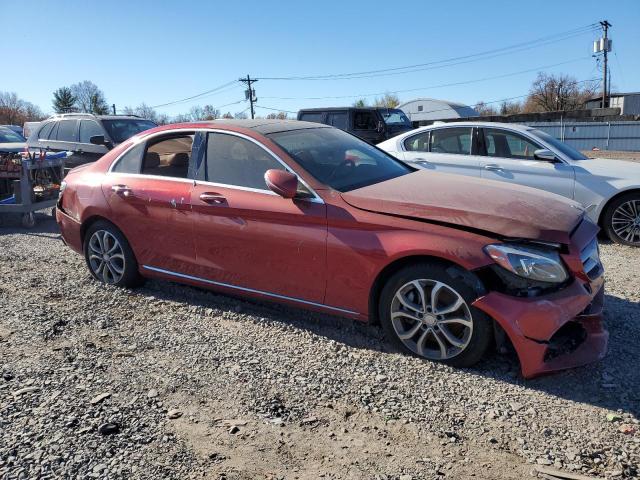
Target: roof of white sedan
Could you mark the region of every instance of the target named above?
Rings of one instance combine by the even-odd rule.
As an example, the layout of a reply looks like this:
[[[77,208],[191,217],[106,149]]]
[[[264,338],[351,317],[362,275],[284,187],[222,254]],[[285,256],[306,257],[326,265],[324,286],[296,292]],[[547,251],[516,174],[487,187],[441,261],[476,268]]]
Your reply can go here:
[[[461,122],[442,122],[418,128],[412,131],[421,130],[446,126],[451,127],[455,126],[484,127],[490,128],[495,127],[524,131],[530,130],[536,128],[526,125],[511,123],[506,123],[482,121],[465,121]]]

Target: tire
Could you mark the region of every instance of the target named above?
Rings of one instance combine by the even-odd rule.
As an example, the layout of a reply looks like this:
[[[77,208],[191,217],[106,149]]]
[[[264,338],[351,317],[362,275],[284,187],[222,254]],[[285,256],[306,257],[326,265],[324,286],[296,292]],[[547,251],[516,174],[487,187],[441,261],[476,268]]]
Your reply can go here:
[[[420,263],[400,270],[390,277],[383,288],[379,300],[379,312],[381,324],[387,338],[398,349],[416,356],[458,367],[468,367],[477,363],[484,355],[491,343],[493,336],[492,320],[483,312],[470,305],[479,295],[478,287],[479,281],[471,273],[454,266],[446,266],[435,263]],[[431,307],[431,301],[434,290],[436,307],[435,313]],[[421,302],[417,285],[421,286],[425,302]]]
[[[139,274],[137,260],[127,240],[120,230],[111,223],[104,221],[98,221],[90,226],[86,233],[83,248],[87,266],[92,276],[97,280],[103,283],[126,288],[131,288],[141,285],[145,279]]]
[[[610,240],[616,243],[632,246],[640,247],[640,191],[635,191],[620,196],[611,201],[605,210],[602,225],[603,229]]]

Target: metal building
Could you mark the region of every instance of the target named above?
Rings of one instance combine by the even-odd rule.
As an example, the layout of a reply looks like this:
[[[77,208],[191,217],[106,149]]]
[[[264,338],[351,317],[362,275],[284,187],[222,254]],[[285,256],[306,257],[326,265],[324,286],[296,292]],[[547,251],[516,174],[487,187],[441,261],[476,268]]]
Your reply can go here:
[[[409,118],[414,125],[419,125],[422,121],[424,125],[430,123],[436,120],[441,120],[470,117],[475,117],[479,115],[472,107],[460,103],[429,98],[418,98],[413,100],[406,102],[398,106]]]
[[[613,108],[620,108],[620,115],[640,115],[640,92],[631,92],[629,93],[613,93],[609,94],[609,103],[608,107]],[[602,95],[592,98],[586,101],[585,104],[585,109],[593,109],[600,108],[602,103]]]

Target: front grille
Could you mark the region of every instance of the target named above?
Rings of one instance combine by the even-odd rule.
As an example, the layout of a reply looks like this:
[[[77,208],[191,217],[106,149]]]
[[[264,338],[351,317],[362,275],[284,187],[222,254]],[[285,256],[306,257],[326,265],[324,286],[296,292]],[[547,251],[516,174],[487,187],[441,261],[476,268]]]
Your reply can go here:
[[[597,239],[595,236],[581,251],[580,256],[583,266],[584,271],[591,280],[598,278],[604,271],[603,267],[600,261],[599,254],[599,249]]]

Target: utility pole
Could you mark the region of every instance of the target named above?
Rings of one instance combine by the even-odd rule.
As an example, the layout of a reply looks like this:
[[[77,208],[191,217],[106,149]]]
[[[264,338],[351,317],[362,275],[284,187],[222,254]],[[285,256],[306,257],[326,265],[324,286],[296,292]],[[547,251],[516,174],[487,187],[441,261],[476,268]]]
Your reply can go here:
[[[252,84],[258,81],[257,79],[251,79],[249,75],[247,75],[246,79],[240,77],[239,81],[247,85],[247,90],[245,90],[245,97],[250,103],[251,118],[254,119],[255,112],[254,111],[254,105],[257,101],[257,97],[255,95],[255,91],[252,87]]]
[[[607,98],[608,92],[607,88],[608,82],[608,51],[610,51],[610,46],[608,36],[608,28],[613,26],[606,20],[600,22],[604,32],[603,41],[601,47],[600,47],[603,52],[603,87],[602,108],[606,108],[607,104]]]
[[[112,104],[112,107],[113,115],[116,115],[116,105],[114,104]]]

